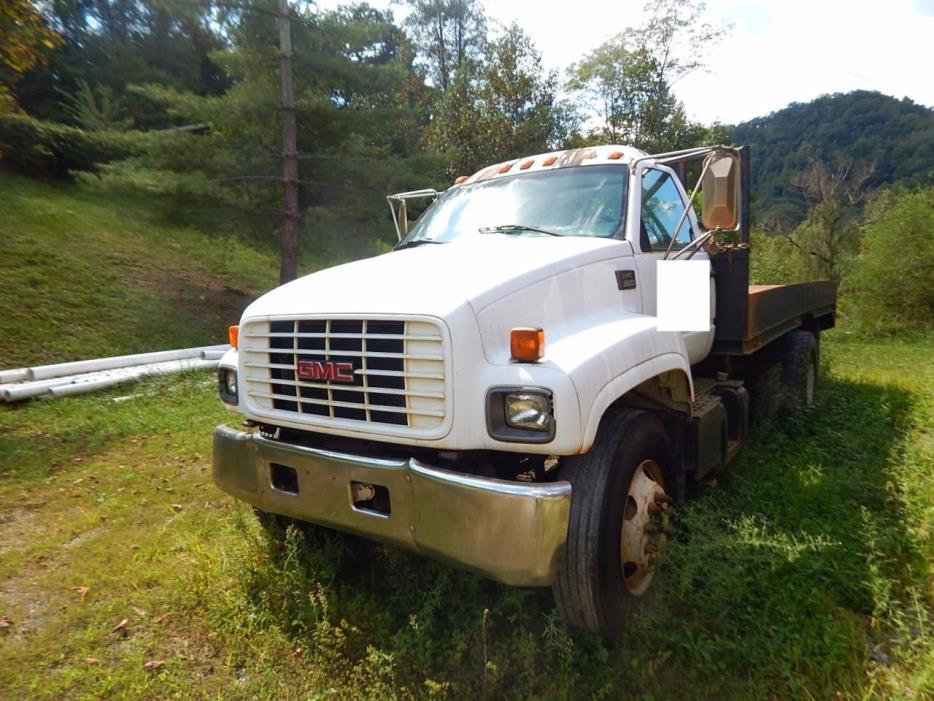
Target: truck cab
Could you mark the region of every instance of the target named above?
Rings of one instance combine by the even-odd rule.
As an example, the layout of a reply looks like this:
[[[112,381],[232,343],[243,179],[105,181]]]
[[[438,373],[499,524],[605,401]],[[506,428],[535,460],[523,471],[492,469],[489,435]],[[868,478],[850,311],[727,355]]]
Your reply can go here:
[[[314,273],[269,292],[247,307],[236,330],[236,344],[220,362],[220,398],[243,416],[243,426],[216,428],[213,475],[221,489],[253,505],[265,517],[288,518],[415,550],[514,586],[551,586],[567,623],[613,638],[649,589],[669,531],[668,510],[685,498],[687,485],[720,472],[746,440],[752,387],[762,396],[779,392],[755,383],[776,368],[788,407],[811,404],[817,377],[817,334],[834,323],[835,291],[829,283],[750,290],[748,283],[748,154],[743,148],[711,147],[651,156],[631,147],[609,145],[533,156],[489,166],[440,193],[429,190],[390,196],[400,241],[392,252]],[[705,265],[700,283],[673,293],[708,300],[708,322],[690,330],[659,330],[658,289],[660,262]],[[407,204],[418,197],[432,200],[413,226],[408,225]],[[699,192],[704,200],[700,219],[692,203]]]

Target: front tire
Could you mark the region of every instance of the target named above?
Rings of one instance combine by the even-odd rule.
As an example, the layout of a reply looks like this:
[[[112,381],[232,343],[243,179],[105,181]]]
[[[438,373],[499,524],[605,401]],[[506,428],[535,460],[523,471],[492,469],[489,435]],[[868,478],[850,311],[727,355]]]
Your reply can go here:
[[[592,449],[586,454],[566,462],[563,476],[572,484],[572,503],[565,555],[559,567],[553,590],[556,605],[569,626],[598,633],[610,642],[617,637],[628,617],[642,604],[654,577],[657,558],[666,538],[668,505],[673,501],[665,492],[665,485],[675,485],[670,438],[660,420],[650,412],[622,409],[605,416]]]

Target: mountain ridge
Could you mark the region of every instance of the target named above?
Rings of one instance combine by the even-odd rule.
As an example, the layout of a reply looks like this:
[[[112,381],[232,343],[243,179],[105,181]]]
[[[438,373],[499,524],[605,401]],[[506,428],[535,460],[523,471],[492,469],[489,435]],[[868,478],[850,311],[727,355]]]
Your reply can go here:
[[[793,182],[795,174],[803,172],[817,160],[831,164],[851,162],[854,167],[870,166],[873,171],[865,186],[870,189],[892,186],[912,187],[934,182],[934,109],[918,104],[907,98],[900,99],[873,91],[858,90],[853,92],[823,95],[807,103],[793,103],[769,114],[730,127],[735,143],[749,145],[751,150],[752,213],[755,223],[775,232],[786,232],[802,221],[807,213],[807,201]]]

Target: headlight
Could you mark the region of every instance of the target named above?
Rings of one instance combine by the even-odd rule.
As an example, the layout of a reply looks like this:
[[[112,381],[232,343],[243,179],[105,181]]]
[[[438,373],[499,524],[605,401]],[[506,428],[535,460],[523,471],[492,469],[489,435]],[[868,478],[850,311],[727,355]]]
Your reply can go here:
[[[531,387],[493,387],[487,393],[487,415],[488,433],[496,440],[507,442],[547,443],[553,439],[555,434],[555,421],[553,410],[552,394],[548,389]]]
[[[551,414],[550,397],[541,394],[526,392],[515,392],[506,395],[504,401],[505,417],[507,425],[515,428],[547,432],[552,418]]]
[[[218,386],[220,398],[223,402],[233,405],[238,405],[237,370],[227,367],[220,367],[218,371]]]

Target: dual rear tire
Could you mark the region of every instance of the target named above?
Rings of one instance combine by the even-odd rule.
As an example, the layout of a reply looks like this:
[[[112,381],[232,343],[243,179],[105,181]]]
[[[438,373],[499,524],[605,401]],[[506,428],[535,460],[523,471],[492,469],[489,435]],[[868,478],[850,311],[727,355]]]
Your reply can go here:
[[[777,344],[778,352],[769,360],[759,365],[748,383],[752,397],[752,418],[757,421],[765,419],[781,419],[814,406],[816,390],[819,382],[819,336],[813,332],[801,329],[787,333]]]
[[[819,349],[818,340],[813,332],[802,330],[789,332],[782,340],[781,357],[781,379],[785,408],[792,412],[814,407],[819,368]]]

